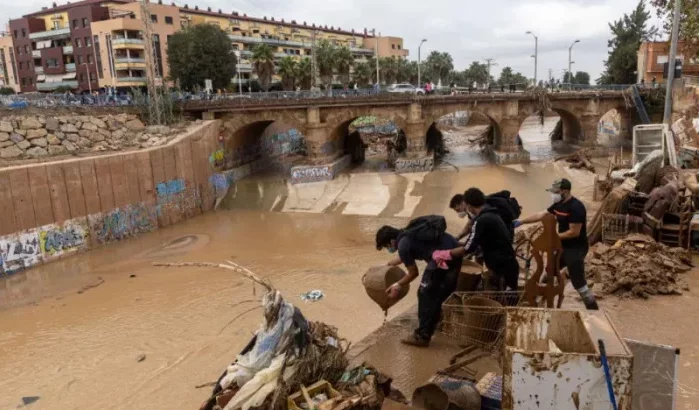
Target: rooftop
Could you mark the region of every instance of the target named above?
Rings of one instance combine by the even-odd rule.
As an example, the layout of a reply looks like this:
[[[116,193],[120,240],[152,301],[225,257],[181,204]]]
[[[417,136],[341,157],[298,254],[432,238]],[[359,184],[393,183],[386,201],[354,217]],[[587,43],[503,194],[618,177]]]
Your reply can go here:
[[[52,7],[49,7],[36,12],[24,15],[25,18],[29,17],[33,17],[50,13],[65,11],[75,7],[78,7],[90,5],[100,5],[104,3],[119,3],[124,4],[132,2],[132,0],[85,0],[81,1],[72,3],[69,0],[66,4],[58,5],[54,2]]]

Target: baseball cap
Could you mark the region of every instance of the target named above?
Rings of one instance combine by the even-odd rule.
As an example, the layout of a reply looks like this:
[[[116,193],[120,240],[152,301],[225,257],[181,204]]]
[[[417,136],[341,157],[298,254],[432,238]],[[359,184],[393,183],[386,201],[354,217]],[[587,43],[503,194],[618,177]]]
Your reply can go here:
[[[545,191],[556,193],[558,193],[562,190],[571,190],[572,186],[570,181],[568,179],[562,178],[563,179],[558,179],[554,181],[551,187]]]

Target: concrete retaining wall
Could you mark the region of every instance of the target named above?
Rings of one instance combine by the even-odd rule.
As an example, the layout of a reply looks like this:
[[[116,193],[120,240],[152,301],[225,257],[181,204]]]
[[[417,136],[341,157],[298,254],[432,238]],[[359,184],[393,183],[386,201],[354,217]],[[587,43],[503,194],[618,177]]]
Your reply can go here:
[[[22,166],[0,169],[0,273],[10,273],[70,254],[153,230],[211,210],[214,202],[214,193],[211,185],[212,169],[208,157],[218,149],[219,121],[208,121],[191,128],[185,133],[163,146],[140,151]]]

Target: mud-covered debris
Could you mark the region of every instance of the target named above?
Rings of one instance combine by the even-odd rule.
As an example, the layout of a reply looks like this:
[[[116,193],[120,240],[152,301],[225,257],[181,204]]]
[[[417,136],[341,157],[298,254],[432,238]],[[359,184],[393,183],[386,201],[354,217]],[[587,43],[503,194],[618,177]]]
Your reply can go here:
[[[592,247],[586,259],[586,270],[588,278],[601,286],[604,293],[633,297],[647,298],[653,295],[682,294],[683,290],[689,289],[681,274],[690,270],[692,265],[691,257],[685,249],[679,248],[672,248],[657,242],[647,236],[636,234],[616,242],[613,246],[600,243]]]

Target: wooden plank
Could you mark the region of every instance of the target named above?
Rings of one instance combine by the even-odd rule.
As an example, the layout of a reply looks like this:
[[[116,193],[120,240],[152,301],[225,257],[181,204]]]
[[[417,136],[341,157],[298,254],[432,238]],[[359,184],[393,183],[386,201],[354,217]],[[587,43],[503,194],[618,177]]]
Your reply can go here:
[[[153,179],[153,173],[150,154],[147,152],[140,152],[135,155],[139,184],[140,200],[147,203],[155,203],[155,187]]]
[[[87,215],[86,200],[83,187],[81,173],[81,165],[79,161],[75,161],[71,162],[62,163],[63,172],[64,174],[70,209],[71,218],[83,217]]]
[[[21,167],[9,171],[10,184],[14,206],[15,216],[19,230],[25,230],[37,227],[28,175],[27,167]]]
[[[101,205],[94,160],[90,159],[79,161],[80,170],[80,174],[83,193],[85,199],[86,211],[88,215],[99,213],[101,210]]]
[[[47,174],[47,170],[45,166],[32,166],[28,168],[28,175],[37,226],[42,226],[55,222]]]
[[[112,184],[110,166],[108,157],[95,158],[95,170],[98,188],[100,203],[100,209],[102,212],[106,212],[110,211],[116,207],[115,205],[114,194]]]
[[[63,170],[59,162],[52,165],[48,165],[46,168],[49,184],[51,200],[55,222],[59,223],[71,219],[70,208],[68,200],[67,190]]]
[[[120,208],[129,204],[129,189],[126,175],[124,169],[123,156],[119,155],[109,157],[109,166],[111,175],[115,206]]]
[[[126,175],[127,183],[129,190],[129,195],[128,202],[131,204],[136,204],[141,202],[140,193],[139,179],[138,172],[138,166],[135,154],[129,154],[122,157],[124,170]]]
[[[0,212],[0,235],[6,235],[20,230],[19,225],[16,219],[10,181],[10,176],[8,171],[0,171],[0,208],[3,212]]]

